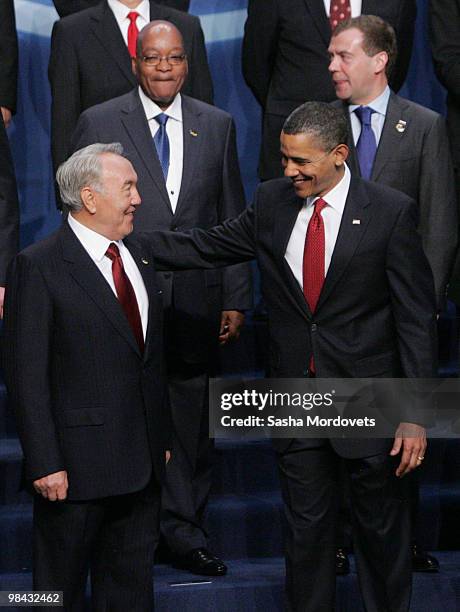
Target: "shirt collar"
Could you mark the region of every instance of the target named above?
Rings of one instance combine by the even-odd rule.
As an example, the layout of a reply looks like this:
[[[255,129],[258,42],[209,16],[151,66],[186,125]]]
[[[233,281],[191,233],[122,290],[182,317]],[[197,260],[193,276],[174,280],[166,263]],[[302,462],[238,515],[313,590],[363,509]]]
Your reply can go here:
[[[351,174],[346,162],[344,165],[344,175],[337,185],[322,198],[326,201],[327,205],[331,207],[339,213],[342,214],[348,194],[351,178]],[[311,196],[306,198],[306,207],[308,208],[314,204],[319,197],[320,196]]]
[[[391,92],[389,86],[387,85],[383,92],[376,98],[368,104],[364,105],[369,107],[378,113],[384,116],[386,115],[390,94]],[[355,109],[361,105],[357,105],[349,104],[349,114],[353,113]]]
[[[127,18],[127,15],[132,11],[136,12],[144,19],[146,23],[150,22],[150,5],[148,0],[143,0],[135,9],[131,9],[118,0],[108,0],[108,3],[116,19],[120,22]],[[139,30],[142,28],[138,28]]]
[[[141,87],[139,87],[139,96],[148,121],[160,114],[163,113],[169,117],[177,121],[182,122],[182,106],[180,93],[177,94],[172,103],[166,110],[162,110],[159,106],[144,93]]]
[[[102,261],[109,246],[113,242],[118,245],[121,251],[123,244],[121,241],[111,240],[89,228],[81,223],[70,213],[68,216],[68,223],[82,245],[94,261],[100,262]]]

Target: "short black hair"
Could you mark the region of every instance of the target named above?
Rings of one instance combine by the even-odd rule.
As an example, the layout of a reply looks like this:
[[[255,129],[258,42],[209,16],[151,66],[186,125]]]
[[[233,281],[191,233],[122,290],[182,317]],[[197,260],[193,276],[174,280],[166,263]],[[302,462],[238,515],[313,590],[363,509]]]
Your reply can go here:
[[[327,152],[340,144],[347,144],[348,136],[348,124],[343,110],[324,102],[306,102],[293,111],[286,120],[283,126],[283,132],[287,134],[308,134],[318,139],[318,140]]]

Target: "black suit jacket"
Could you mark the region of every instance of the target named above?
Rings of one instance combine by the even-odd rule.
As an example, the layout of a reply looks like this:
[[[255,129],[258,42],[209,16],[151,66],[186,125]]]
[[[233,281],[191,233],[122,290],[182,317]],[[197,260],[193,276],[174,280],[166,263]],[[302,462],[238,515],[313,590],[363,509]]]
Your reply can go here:
[[[61,18],[88,8],[95,6],[101,2],[101,0],[53,0],[54,5],[58,13]],[[189,8],[190,0],[157,0],[157,3],[162,5],[169,6],[175,9],[187,12]]]
[[[243,210],[245,201],[238,163],[234,123],[228,113],[187,96],[182,96],[184,150],[182,182],[176,210],[173,215],[162,171],[137,88],[130,93],[89,109],[80,117],[73,139],[72,151],[95,142],[121,142],[138,175],[138,188],[143,202],[135,216],[135,230],[165,229],[186,230],[195,227],[210,228],[228,218],[236,216]],[[252,307],[252,290],[248,265],[239,265],[222,270],[192,271],[161,275],[165,305],[174,305],[174,340],[177,350],[188,362],[207,362],[212,348],[216,346],[221,310],[246,310]]]
[[[14,113],[16,109],[17,95],[18,61],[18,47],[13,0],[2,0],[0,3],[0,105],[9,109]]]
[[[418,228],[422,238],[424,250],[432,269],[439,309],[444,307],[446,289],[456,251],[458,218],[454,178],[444,118],[438,113],[391,93],[386,116],[370,180],[395,188],[405,193],[418,203]],[[359,174],[359,167],[356,155],[347,103],[336,101],[334,105],[343,108],[349,122],[349,139],[350,155],[349,162],[352,172]],[[405,122],[403,130],[395,128],[401,121]]]
[[[19,207],[15,176],[13,164],[7,135],[2,118],[0,115],[0,287],[5,286],[6,274],[8,263],[17,252],[19,243]]]
[[[266,112],[286,117],[299,105],[309,100],[333,101],[336,97],[328,69],[329,62],[328,47],[331,36],[331,29],[324,7],[323,0],[249,0],[243,43],[243,73],[247,83]],[[411,56],[416,14],[416,0],[362,0],[362,14],[372,14],[382,17],[395,28],[400,47],[397,63],[392,76],[392,86],[397,92],[405,80]]]
[[[97,6],[57,21],[53,26],[49,72],[52,94],[51,141],[54,169],[69,156],[70,140],[80,114],[85,109],[128,92],[138,84],[131,68],[131,59],[115,18],[106,0]],[[160,19],[170,21],[176,25],[182,33],[189,64],[189,73],[183,89],[184,93],[212,104],[212,83],[206,56],[203,34],[198,17],[150,2],[150,16],[152,20]]]
[[[257,189],[254,205],[237,218],[208,231],[194,230],[189,234],[154,232],[150,239],[157,263],[163,267],[210,266],[256,258],[259,266],[263,293],[268,310],[270,341],[270,376],[275,377],[305,377],[307,373],[310,355],[313,354],[318,378],[414,377],[430,378],[436,375],[436,308],[432,276],[415,224],[415,204],[406,195],[383,186],[353,178],[351,184],[331,262],[314,315],[310,312],[302,291],[285,259],[286,247],[303,201],[297,197],[288,178],[264,182]],[[380,452],[388,443],[383,440],[331,440],[337,451],[343,456],[358,457]],[[285,449],[290,441],[283,440],[276,443],[279,450]]]
[[[67,470],[69,479],[69,500],[85,500],[138,491],[145,487],[153,473],[161,481],[164,471],[164,453],[170,442],[170,419],[167,407],[162,356],[162,310],[151,254],[130,238],[125,241],[141,272],[149,299],[149,317],[145,351],[142,355],[120,304],[106,281],[66,222],[61,229],[48,238],[26,249],[16,257],[9,271],[6,295],[4,330],[5,340],[5,371],[7,386],[16,414],[18,432],[24,452],[26,478],[32,480],[60,470]]]

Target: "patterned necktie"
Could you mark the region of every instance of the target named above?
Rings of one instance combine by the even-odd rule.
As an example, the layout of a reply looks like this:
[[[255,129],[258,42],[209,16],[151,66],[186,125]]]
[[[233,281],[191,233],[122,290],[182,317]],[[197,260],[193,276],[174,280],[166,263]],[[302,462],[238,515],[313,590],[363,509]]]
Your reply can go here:
[[[305,242],[303,257],[303,291],[306,300],[312,313],[315,312],[325,277],[325,237],[324,224],[321,212],[327,204],[322,198],[318,198],[314,205],[314,211],[308,225]],[[315,374],[315,367],[313,356],[311,356],[309,366],[310,372]]]
[[[117,296],[135,336],[137,342],[142,353],[144,349],[144,339],[140,314],[138,305],[134,290],[130,281],[124,269],[123,262],[118,247],[115,243],[111,243],[108,248],[105,255],[112,261],[112,272]]]
[[[136,57],[136,49],[138,33],[139,31],[136,22],[137,18],[140,14],[135,11],[128,12],[127,18],[131,21],[128,27],[128,34],[127,36],[129,53],[132,58]]]
[[[371,122],[371,117],[375,110],[365,106],[360,106],[354,111],[361,123],[361,132],[357,143],[356,148],[362,178],[370,180],[375,157],[377,149],[377,145],[375,135],[372,129]]]
[[[336,28],[339,23],[348,19],[351,18],[351,11],[350,0],[331,0],[330,5],[330,16],[329,18],[332,31]]]
[[[170,150],[169,140],[166,129],[166,124],[168,120],[168,116],[163,113],[161,113],[154,118],[159,123],[159,128],[154,137],[154,142],[163,173],[166,182],[167,179],[169,166]]]

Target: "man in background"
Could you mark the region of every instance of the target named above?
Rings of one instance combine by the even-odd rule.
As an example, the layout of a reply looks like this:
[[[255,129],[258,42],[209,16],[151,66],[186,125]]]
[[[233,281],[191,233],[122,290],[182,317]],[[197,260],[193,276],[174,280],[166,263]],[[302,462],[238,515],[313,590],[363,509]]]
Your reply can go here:
[[[88,8],[95,6],[101,2],[101,0],[53,0],[54,5],[58,13],[61,18]],[[190,0],[157,0],[157,3],[163,5],[187,12],[189,8]]]

